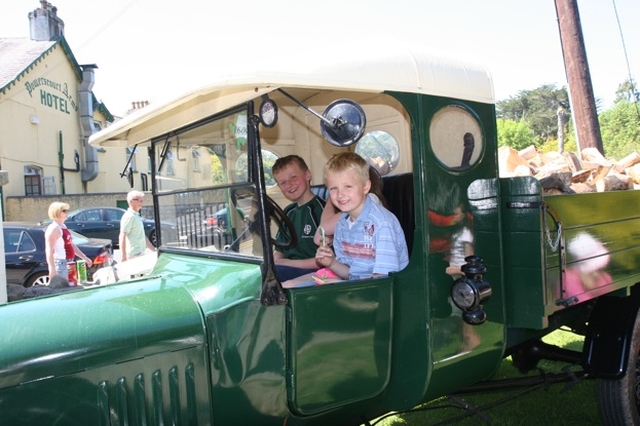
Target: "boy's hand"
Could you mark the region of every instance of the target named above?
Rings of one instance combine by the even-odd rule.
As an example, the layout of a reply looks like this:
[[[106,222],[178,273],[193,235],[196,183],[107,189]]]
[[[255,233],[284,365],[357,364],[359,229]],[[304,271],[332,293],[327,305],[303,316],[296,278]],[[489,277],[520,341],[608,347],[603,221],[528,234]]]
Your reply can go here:
[[[334,254],[331,248],[327,246],[321,246],[317,248],[316,257],[316,261],[320,264],[325,267],[329,267],[334,260]]]

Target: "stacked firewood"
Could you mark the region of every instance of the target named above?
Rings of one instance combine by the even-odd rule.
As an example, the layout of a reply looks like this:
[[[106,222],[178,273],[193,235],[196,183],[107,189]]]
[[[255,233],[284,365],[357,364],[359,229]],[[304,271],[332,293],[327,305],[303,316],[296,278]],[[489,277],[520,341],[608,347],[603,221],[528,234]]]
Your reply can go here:
[[[607,160],[596,148],[584,148],[579,155],[572,152],[559,153],[555,152],[539,153],[533,145],[520,151],[504,146],[499,149],[499,171],[501,177],[526,176],[533,176],[539,180],[545,193],[549,195],[558,194],[577,193],[640,189],[640,155],[635,151],[622,159],[618,161]]]

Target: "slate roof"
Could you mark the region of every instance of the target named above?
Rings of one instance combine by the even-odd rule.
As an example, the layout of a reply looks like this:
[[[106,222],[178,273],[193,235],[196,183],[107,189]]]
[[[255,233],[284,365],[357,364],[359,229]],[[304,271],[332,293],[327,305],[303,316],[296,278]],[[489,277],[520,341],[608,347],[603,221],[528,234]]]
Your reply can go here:
[[[0,38],[0,93],[4,94],[13,85],[17,85],[21,78],[25,76],[36,65],[53,50],[56,45],[62,48],[72,65],[79,81],[82,79],[82,70],[75,58],[64,37],[60,37],[54,40],[44,41],[34,41],[29,38]],[[107,120],[112,122],[114,118],[103,103],[97,101],[93,95],[94,101],[94,109],[99,109],[107,118]]]

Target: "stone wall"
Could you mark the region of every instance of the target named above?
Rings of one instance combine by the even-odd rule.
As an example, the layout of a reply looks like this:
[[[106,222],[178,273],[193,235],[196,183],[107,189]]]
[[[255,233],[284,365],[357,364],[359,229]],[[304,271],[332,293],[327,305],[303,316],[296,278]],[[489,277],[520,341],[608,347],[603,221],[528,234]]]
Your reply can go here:
[[[4,222],[17,221],[37,222],[43,220],[48,220],[48,208],[51,203],[57,201],[65,202],[69,204],[71,210],[83,207],[114,206],[127,208],[126,198],[127,192],[120,193],[80,194],[73,194],[30,197],[20,197],[10,196],[6,198],[6,204],[4,207]],[[144,200],[144,204],[142,215],[153,220],[153,200],[150,194],[146,194]]]

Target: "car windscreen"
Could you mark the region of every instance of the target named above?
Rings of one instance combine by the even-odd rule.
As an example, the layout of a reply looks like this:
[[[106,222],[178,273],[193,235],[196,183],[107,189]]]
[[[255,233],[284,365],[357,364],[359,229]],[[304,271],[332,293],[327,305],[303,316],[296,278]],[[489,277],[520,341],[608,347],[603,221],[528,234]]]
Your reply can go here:
[[[247,111],[246,106],[174,133],[154,142],[156,170],[155,176],[156,208],[161,222],[173,224],[176,231],[169,234],[162,234],[162,245],[176,248],[212,252],[239,254],[254,257],[262,257],[262,246],[257,232],[260,228],[253,225],[256,220],[256,187],[251,176],[250,158],[247,140]]]

